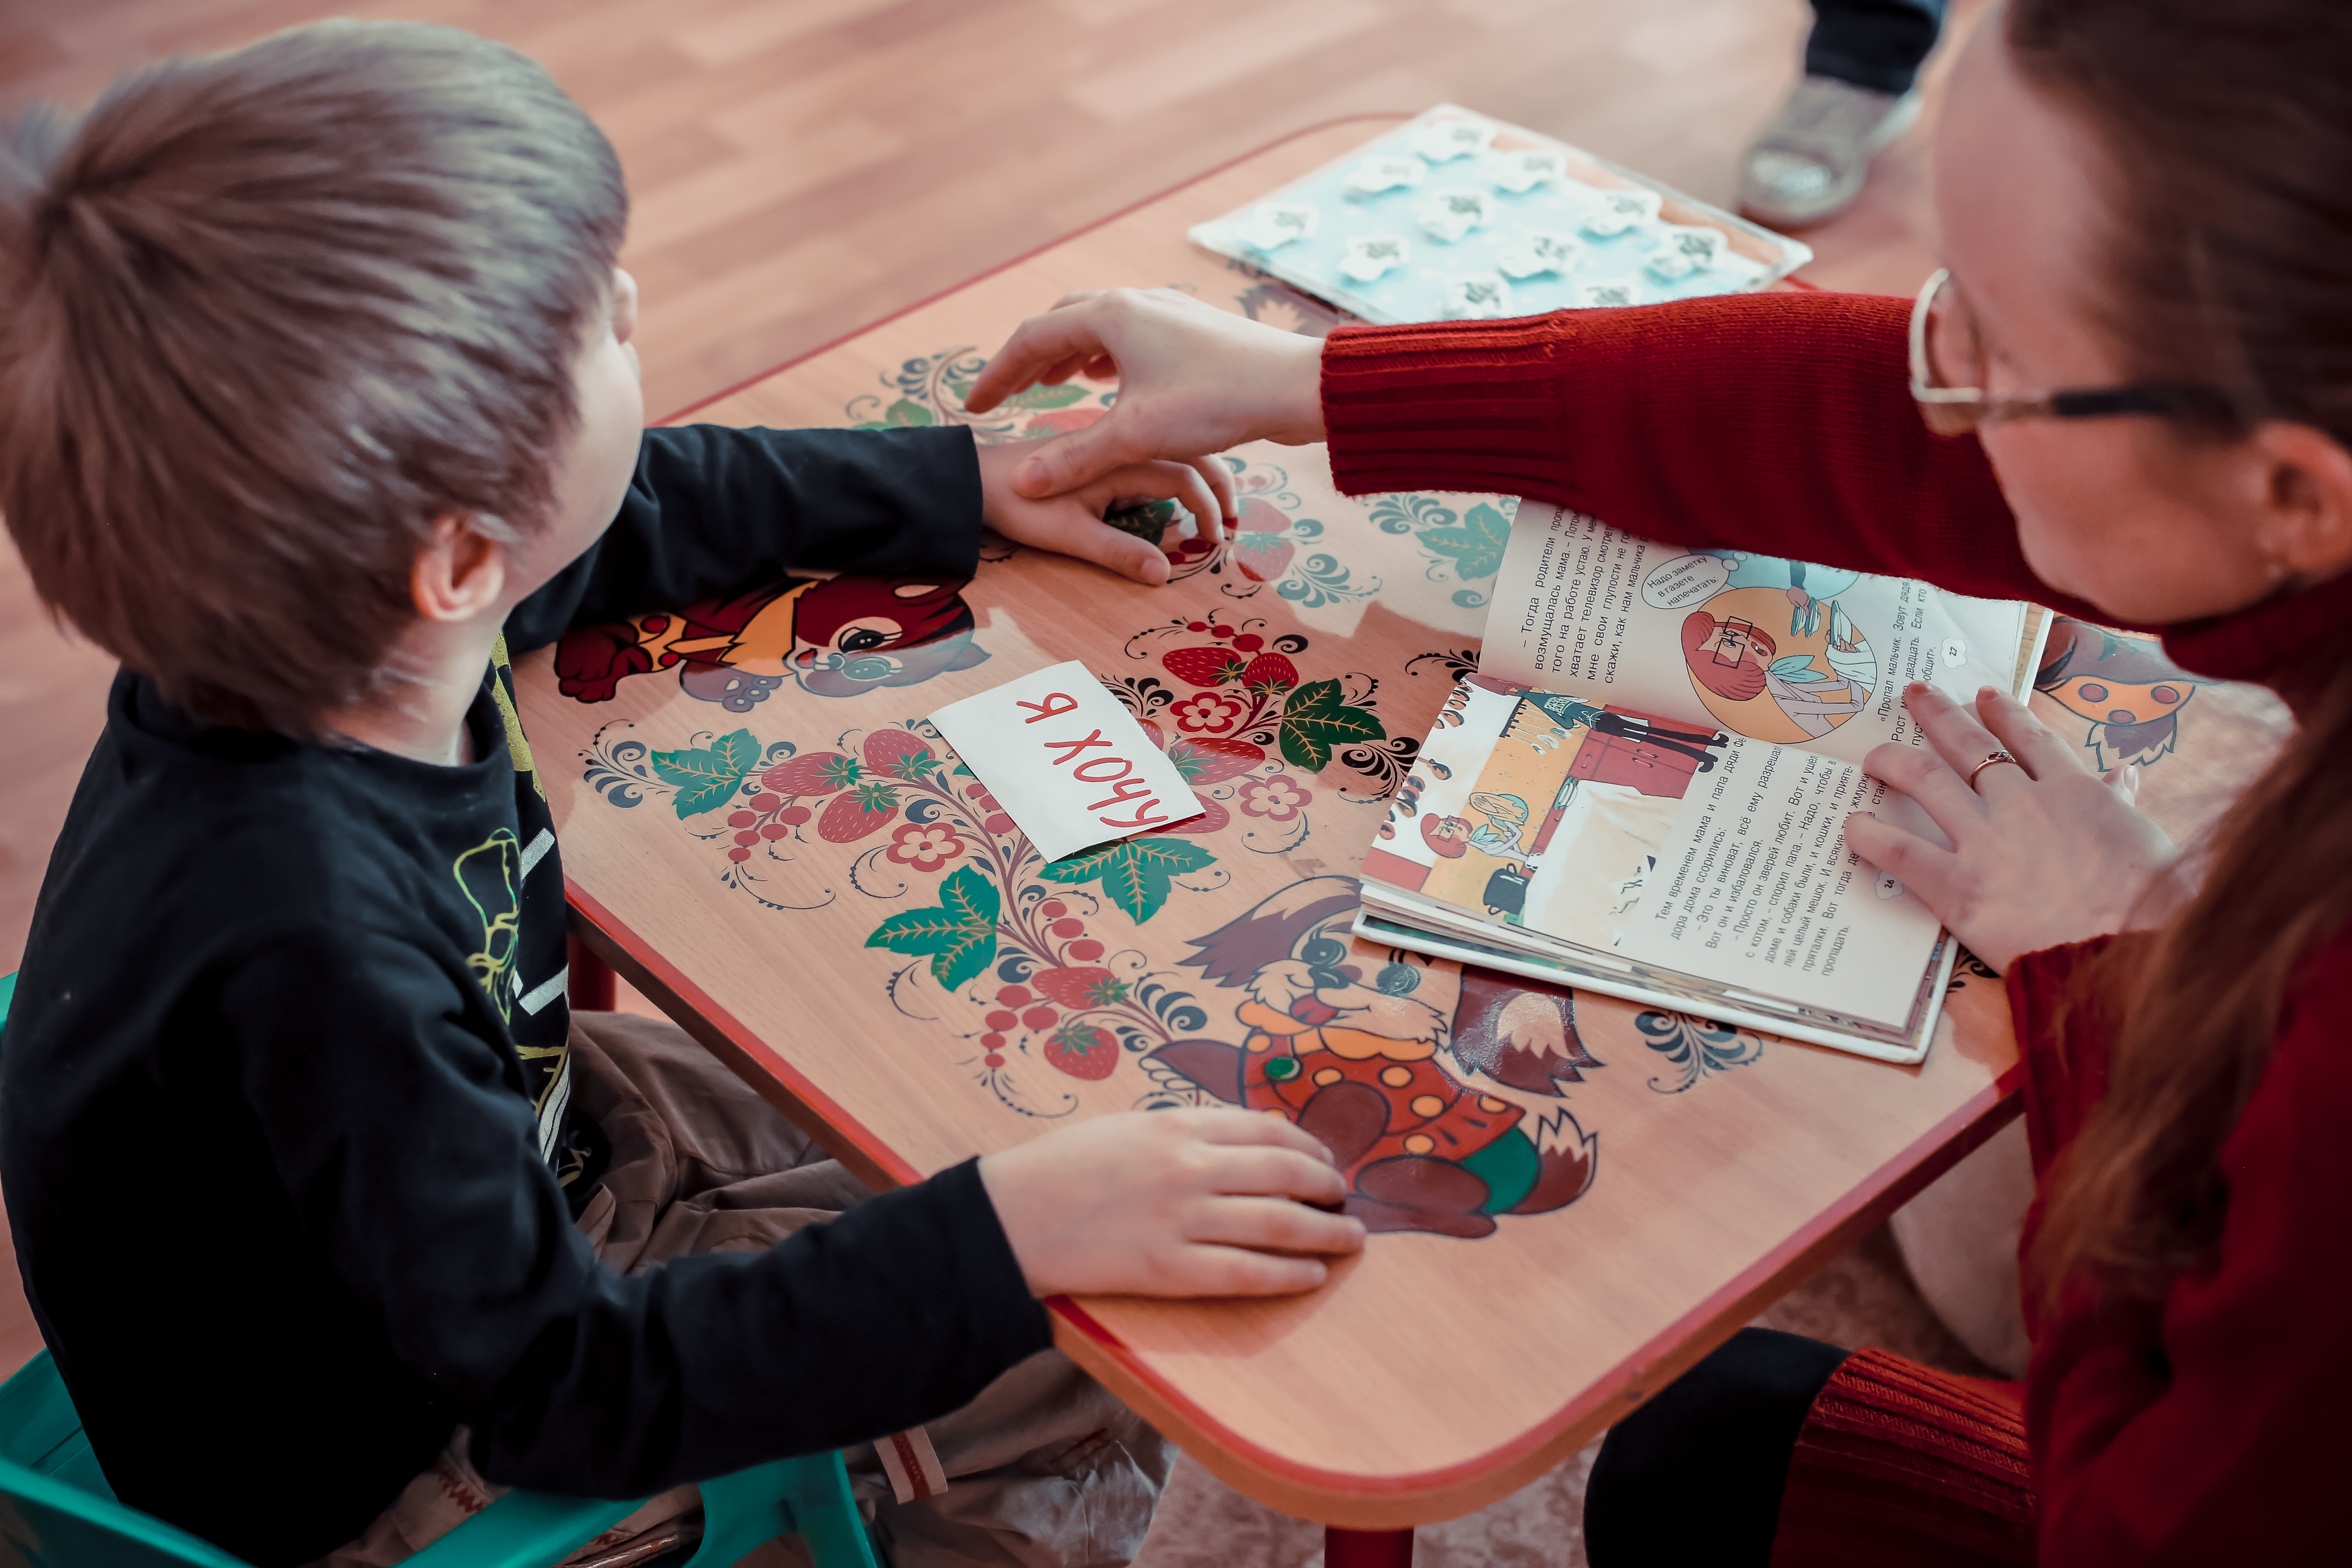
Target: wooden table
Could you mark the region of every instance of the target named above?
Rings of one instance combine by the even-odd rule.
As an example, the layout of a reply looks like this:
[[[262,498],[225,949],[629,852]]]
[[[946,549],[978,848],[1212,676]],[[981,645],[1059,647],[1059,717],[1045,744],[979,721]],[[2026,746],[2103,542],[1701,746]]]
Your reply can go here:
[[[1234,453],[1245,499],[1234,546],[1182,559],[1170,585],[1149,591],[1064,559],[992,547],[972,582],[842,580],[585,635],[521,662],[518,684],[587,943],[871,1183],[900,1184],[1085,1114],[1214,1101],[1249,1034],[1252,990],[1279,1000],[1286,963],[1337,961],[1358,867],[1445,694],[1473,660],[1507,518],[1493,500],[1451,495],[1340,498],[1320,449],[1256,446]],[[2015,1114],[2015,1050],[1998,980],[1965,963],[1927,1062],[1904,1069],[1588,995],[1557,994],[1359,944],[1344,958],[1488,1079],[1543,1158],[1538,1191],[1499,1217],[1406,1210],[1317,1294],[1268,1303],[1055,1300],[1057,1342],[1122,1398],[1228,1483],[1285,1511],[1335,1525],[1334,1562],[1402,1561],[1414,1524],[1467,1512],[1518,1487],[1587,1443]],[[1041,435],[1099,416],[1102,388],[1044,389],[975,422],[960,395],[1012,326],[1076,286],[1171,284],[1253,316],[1320,332],[1329,310],[1187,244],[1185,229],[1349,149],[1391,121],[1361,118],[1306,132],[821,350],[691,413],[699,420],[782,426],[972,424],[982,441]],[[1213,804],[1205,820],[1049,870],[919,721],[948,701],[1063,658],[1084,658],[1169,745]],[[594,674],[628,646],[655,663],[580,700],[561,694],[551,663]]]

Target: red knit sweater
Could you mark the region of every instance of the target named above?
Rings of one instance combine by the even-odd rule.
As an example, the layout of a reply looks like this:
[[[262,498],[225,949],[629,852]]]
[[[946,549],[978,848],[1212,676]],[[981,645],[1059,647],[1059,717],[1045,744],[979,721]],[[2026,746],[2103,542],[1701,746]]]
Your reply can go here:
[[[1905,390],[1906,301],[1835,294],[1778,293],[1508,321],[1351,329],[1333,334],[1324,358],[1323,399],[1335,478],[1349,493],[1406,489],[1502,491],[1567,505],[1664,542],[1741,546],[1823,563],[1916,576],[1975,595],[2030,598],[2097,621],[2099,612],[2052,593],[2024,565],[2012,519],[1978,441],[1927,434]],[[2324,952],[2285,1008],[2273,1055],[2221,1156],[2231,1197],[2217,1268],[2177,1281],[2160,1306],[2101,1314],[2078,1309],[2038,1326],[2026,1395],[2043,1563],[2081,1565],[2317,1561],[2346,1550],[2337,1507],[2352,1402],[2352,932]],[[2352,616],[2352,577],[2229,616],[2165,629],[2166,649],[2186,668],[2221,679],[2262,682],[2296,700],[2299,672],[2333,664]],[[2088,945],[2029,955],[2009,972],[2035,1169],[2043,1173],[2105,1089],[2105,1046],[2075,1041],[2070,1060],[2053,1039],[2051,1009]]]

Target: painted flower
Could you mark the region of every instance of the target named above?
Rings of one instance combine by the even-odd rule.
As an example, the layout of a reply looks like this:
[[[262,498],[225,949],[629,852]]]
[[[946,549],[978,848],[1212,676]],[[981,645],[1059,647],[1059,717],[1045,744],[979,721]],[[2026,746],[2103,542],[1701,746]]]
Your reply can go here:
[[[886,852],[889,860],[925,873],[935,871],[963,854],[964,843],[947,826],[936,824],[923,825],[909,823],[901,825],[893,835]]]
[[[1171,712],[1181,731],[1195,734],[1222,734],[1233,730],[1247,711],[1247,705],[1240,699],[1217,691],[1202,691],[1175,704]]]
[[[1287,774],[1276,773],[1266,777],[1250,779],[1240,785],[1237,803],[1244,814],[1276,822],[1290,822],[1312,801],[1312,794]]]

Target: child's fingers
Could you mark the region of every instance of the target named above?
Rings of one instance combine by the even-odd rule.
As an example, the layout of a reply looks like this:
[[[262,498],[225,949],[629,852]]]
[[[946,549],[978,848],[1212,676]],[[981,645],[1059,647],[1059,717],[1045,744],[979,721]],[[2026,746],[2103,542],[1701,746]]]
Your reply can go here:
[[[1256,1112],[1221,1109],[1191,1112],[1193,1121],[1190,1130],[1205,1142],[1232,1145],[1274,1145],[1286,1147],[1331,1164],[1331,1155],[1322,1142],[1285,1119]]]
[[[1194,1205],[1188,1241],[1286,1252],[1343,1257],[1361,1249],[1367,1231],[1360,1220],[1281,1199],[1258,1197],[1224,1197]]]
[[[1038,446],[1014,471],[1013,488],[1017,494],[1032,499],[1045,499],[1072,492],[1129,464],[1150,460],[1156,456],[1148,444],[1135,436],[1124,404],[1091,426],[1048,440]]]
[[[1170,1261],[1164,1293],[1171,1296],[1254,1297],[1295,1294],[1320,1287],[1328,1277],[1328,1267],[1318,1258],[1284,1257],[1276,1254],[1213,1245],[1191,1244],[1178,1248]]]
[[[1200,464],[1157,460],[1123,468],[1108,477],[1097,488],[1109,492],[1106,501],[1164,499],[1175,500],[1194,517],[1198,536],[1212,543],[1223,542],[1225,532],[1223,521],[1233,514],[1226,504],[1214,491]]]
[[[1332,1165],[1302,1150],[1277,1146],[1209,1145],[1202,1173],[1208,1190],[1218,1194],[1291,1199],[1321,1204],[1336,1203],[1345,1197],[1345,1181]]]
[[[1188,464],[1202,475],[1215,498],[1221,519],[1230,521],[1238,516],[1238,498],[1234,471],[1220,457],[1212,455],[1187,459]]]

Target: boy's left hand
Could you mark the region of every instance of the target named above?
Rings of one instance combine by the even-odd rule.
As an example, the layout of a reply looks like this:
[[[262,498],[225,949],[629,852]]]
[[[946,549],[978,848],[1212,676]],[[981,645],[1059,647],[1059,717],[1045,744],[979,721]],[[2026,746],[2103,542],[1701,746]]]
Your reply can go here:
[[[989,526],[1013,542],[1092,562],[1135,581],[1157,587],[1171,574],[1168,560],[1160,546],[1103,522],[1105,512],[1149,500],[1172,500],[1192,514],[1200,536],[1213,542],[1224,538],[1223,509],[1199,470],[1180,461],[1148,461],[1126,465],[1062,495],[1034,500],[1014,493],[1012,472],[1044,442],[982,445],[977,447],[983,493],[983,519]]]

